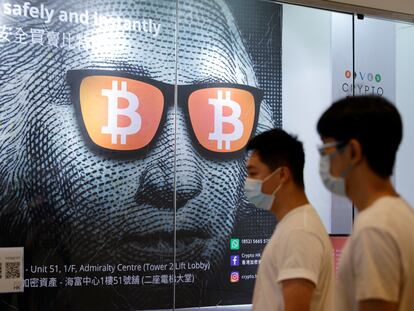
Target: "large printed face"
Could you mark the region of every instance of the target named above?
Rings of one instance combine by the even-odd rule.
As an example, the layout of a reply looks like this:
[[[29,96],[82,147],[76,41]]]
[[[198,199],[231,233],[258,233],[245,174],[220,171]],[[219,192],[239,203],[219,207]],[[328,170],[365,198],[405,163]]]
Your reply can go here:
[[[96,153],[85,141],[66,77],[69,70],[105,70],[151,79],[168,84],[189,85],[204,83],[229,83],[258,87],[250,58],[244,46],[228,7],[219,1],[180,1],[180,17],[176,26],[175,1],[137,1],[132,8],[123,2],[115,3],[109,1],[63,2],[65,8],[56,5],[56,10],[70,8],[74,11],[96,10],[102,15],[122,16],[131,20],[147,19],[161,25],[158,34],[122,30],[110,24],[105,27],[64,25],[55,23],[48,27],[61,27],[75,38],[79,33],[90,43],[90,47],[70,49],[11,44],[1,50],[0,68],[8,68],[8,75],[0,77],[0,89],[8,90],[19,81],[15,96],[0,96],[0,119],[7,125],[1,129],[4,139],[0,155],[1,205],[4,210],[0,221],[3,228],[19,241],[29,243],[25,235],[12,235],[20,228],[29,224],[36,240],[30,242],[34,249],[52,249],[57,246],[62,255],[74,263],[92,262],[103,263],[139,263],[172,260],[174,243],[173,232],[177,230],[177,255],[179,260],[209,260],[213,267],[219,264],[233,226],[236,211],[243,203],[242,187],[245,174],[245,157],[241,155],[224,159],[220,153],[205,155],[192,134],[184,101],[173,106],[174,97],[169,97],[158,132],[147,151],[135,158],[122,159]],[[262,100],[256,132],[271,127],[271,111]],[[8,222],[9,216],[20,221]],[[10,65],[14,60],[18,66]]]

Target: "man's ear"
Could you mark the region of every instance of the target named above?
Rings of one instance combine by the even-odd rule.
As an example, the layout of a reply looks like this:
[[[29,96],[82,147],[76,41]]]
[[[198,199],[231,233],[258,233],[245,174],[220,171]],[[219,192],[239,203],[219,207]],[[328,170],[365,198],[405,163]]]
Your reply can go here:
[[[291,177],[291,173],[290,168],[286,166],[282,166],[281,168],[280,175],[280,181],[285,184]]]
[[[362,147],[359,141],[355,139],[351,139],[349,142],[348,147],[349,145],[349,151],[352,165],[355,165],[362,161],[363,158]]]

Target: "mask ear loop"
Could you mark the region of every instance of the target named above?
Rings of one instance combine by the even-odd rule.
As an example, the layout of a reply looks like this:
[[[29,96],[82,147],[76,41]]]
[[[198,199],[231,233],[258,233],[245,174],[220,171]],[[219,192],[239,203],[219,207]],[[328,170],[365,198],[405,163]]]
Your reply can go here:
[[[341,178],[345,178],[349,173],[352,169],[354,167],[352,166],[354,165],[350,164],[349,165],[340,175]]]
[[[268,180],[273,177],[276,173],[282,169],[282,167],[280,167],[278,168],[267,177],[263,180],[262,185]],[[281,184],[274,190],[272,194],[273,196],[279,191],[283,184],[283,183]]]
[[[340,153],[348,146],[349,146],[347,142],[346,144],[338,148],[337,149],[336,151],[328,155],[330,159],[330,160],[334,157],[338,155]],[[353,166],[352,164],[349,164],[347,168],[339,175],[341,178],[345,178],[349,173],[352,170]]]
[[[283,185],[283,183],[281,183],[274,191],[272,194],[273,196],[280,190]]]

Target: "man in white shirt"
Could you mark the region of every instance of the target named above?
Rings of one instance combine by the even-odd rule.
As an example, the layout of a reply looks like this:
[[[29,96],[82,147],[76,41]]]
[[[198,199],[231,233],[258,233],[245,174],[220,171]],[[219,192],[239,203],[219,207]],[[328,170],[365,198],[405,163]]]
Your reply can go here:
[[[410,311],[414,310],[414,211],[396,192],[389,178],[392,174],[397,150],[402,138],[402,125],[401,118],[396,108],[384,98],[370,96],[347,97],[333,104],[321,117],[317,127],[324,144],[321,148],[321,176],[326,186],[334,193],[346,196],[353,201],[359,211],[352,234],[344,250],[341,258],[335,299],[336,310],[341,311]]]
[[[327,233],[316,211],[309,203],[304,190],[303,174],[304,162],[304,153],[302,143],[282,130],[275,129],[263,133],[257,136],[250,141],[247,149],[252,151],[247,164],[248,177],[245,184],[245,192],[248,199],[257,207],[271,212],[277,217],[278,223],[275,231],[263,252],[254,290],[253,303],[253,310],[262,311],[332,311],[333,286],[332,247]]]

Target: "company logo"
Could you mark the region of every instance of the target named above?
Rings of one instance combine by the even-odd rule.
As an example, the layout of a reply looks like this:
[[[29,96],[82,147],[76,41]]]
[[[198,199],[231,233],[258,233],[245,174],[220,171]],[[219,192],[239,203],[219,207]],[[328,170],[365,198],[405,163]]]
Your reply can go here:
[[[118,137],[119,135],[121,145],[125,145],[127,136],[134,135],[140,131],[142,122],[141,116],[137,111],[139,104],[138,97],[133,93],[127,91],[127,81],[121,81],[121,89],[118,91],[118,81],[114,80],[112,82],[112,89],[102,89],[101,94],[108,98],[108,109],[107,126],[101,126],[101,133],[111,135],[111,144],[115,146],[118,142]],[[125,99],[126,106],[123,108],[119,107],[119,102]],[[122,125],[121,117],[125,117],[130,120]]]
[[[236,238],[232,238],[230,241],[230,250],[239,250],[240,248],[240,239]]]
[[[240,264],[240,259],[239,255],[234,255],[230,256],[230,265],[233,266],[239,266]]]
[[[190,95],[188,108],[193,129],[196,136],[201,145],[208,150],[221,153],[232,152],[240,150],[246,145],[250,137],[254,123],[255,107],[253,95],[247,91],[233,88],[208,88],[195,91]]]
[[[355,87],[352,83],[344,82],[342,85],[342,91],[350,96],[354,92],[358,95],[376,95],[381,96],[384,94],[384,90],[380,82],[384,79],[380,73],[362,72],[361,71],[352,73],[350,70],[346,70],[344,75],[346,79],[351,79],[352,75],[355,80]]]
[[[81,84],[80,89],[80,106],[85,127],[90,137],[95,144],[106,149],[118,151],[122,151],[135,150],[146,146],[151,141],[155,134],[162,116],[164,101],[163,95],[158,89],[151,85],[143,82],[130,79],[106,76],[92,76],[84,79]]]
[[[231,272],[230,277],[230,281],[231,283],[235,283],[239,282],[240,278],[239,272],[235,271],[233,272]]]
[[[354,78],[362,81],[367,80],[371,82],[375,81],[374,80],[378,83],[382,82],[382,78],[381,74],[377,73],[376,74],[372,73],[356,72],[354,72]],[[352,77],[352,73],[350,70],[346,70],[345,73],[345,77],[348,79]]]
[[[219,90],[217,92],[217,98],[209,98],[209,105],[212,105],[214,108],[214,128],[213,132],[209,133],[209,140],[216,141],[217,143],[217,149],[220,150],[224,148],[226,150],[231,150],[231,142],[237,141],[243,136],[244,128],[243,124],[240,120],[241,112],[241,108],[238,103],[231,99],[231,92],[226,90],[224,99],[223,95],[223,91]],[[224,132],[224,127],[225,123],[229,124],[233,129],[227,133]],[[230,115],[225,116],[224,110],[227,109],[231,111]]]

